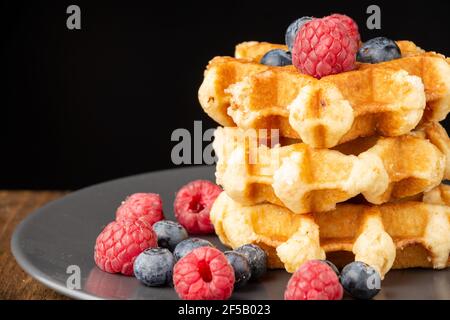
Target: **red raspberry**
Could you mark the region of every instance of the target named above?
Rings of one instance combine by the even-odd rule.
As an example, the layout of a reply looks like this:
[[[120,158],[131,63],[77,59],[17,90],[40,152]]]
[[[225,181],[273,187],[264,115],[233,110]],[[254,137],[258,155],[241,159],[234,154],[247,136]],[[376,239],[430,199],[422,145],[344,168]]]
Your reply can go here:
[[[303,26],[297,35],[292,52],[293,64],[303,73],[319,78],[328,75],[351,70],[354,68],[356,59],[357,46],[347,33],[345,27],[334,19],[314,19]]]
[[[136,220],[138,219],[146,222],[151,226],[156,222],[164,219],[161,197],[157,194],[151,193],[135,193],[127,198],[121,205],[117,210],[116,215],[116,221],[129,220]]]
[[[225,255],[217,249],[210,247],[202,247],[195,249],[177,262],[174,267],[173,274],[173,281],[175,290],[181,299],[186,300],[223,300],[227,299],[231,296],[234,286],[235,279],[233,267],[229,263]]]
[[[204,180],[197,180],[189,183],[181,188],[177,194],[174,203],[174,207],[175,215],[181,225],[191,234],[204,234],[213,233],[214,229],[209,216],[211,207],[215,200],[222,191],[220,187],[210,181]]]
[[[344,26],[347,30],[348,35],[354,40],[357,46],[359,46],[360,40],[360,36],[358,26],[356,22],[351,18],[345,15],[341,14],[333,14],[324,18],[326,19],[333,19],[343,24]]]
[[[121,273],[125,275],[133,275],[133,264],[136,257],[143,251],[148,248],[157,246],[157,238],[152,228],[146,223],[141,221],[122,220],[109,223],[99,235],[96,240],[94,252],[94,258],[97,265],[101,270],[111,273]]]
[[[342,299],[343,293],[343,289],[335,272],[330,266],[323,262],[318,260],[310,260],[302,265],[292,276],[289,281],[284,296],[285,300],[338,300]]]

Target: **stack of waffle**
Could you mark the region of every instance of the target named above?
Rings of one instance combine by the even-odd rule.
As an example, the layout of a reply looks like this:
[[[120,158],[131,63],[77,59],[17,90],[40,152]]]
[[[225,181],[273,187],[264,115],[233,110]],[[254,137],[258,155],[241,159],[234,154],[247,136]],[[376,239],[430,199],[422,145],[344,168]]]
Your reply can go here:
[[[299,73],[294,66],[276,67],[259,64],[261,57],[270,50],[278,48],[286,50],[285,46],[267,43],[248,42],[237,45],[234,57],[216,57],[210,61],[199,91],[199,100],[206,113],[221,125],[215,132],[214,148],[217,156],[216,179],[225,189],[213,205],[211,216],[217,235],[224,244],[233,248],[252,242],[266,250],[270,267],[295,271],[305,260],[326,258],[341,266],[354,259],[372,265],[383,276],[392,268],[424,267],[440,269],[449,266],[450,236],[450,188],[440,183],[450,177],[450,140],[444,128],[439,123],[450,111],[450,60],[439,54],[423,51],[410,41],[398,41],[403,56],[398,59],[376,64],[358,64],[355,70],[318,79]]]

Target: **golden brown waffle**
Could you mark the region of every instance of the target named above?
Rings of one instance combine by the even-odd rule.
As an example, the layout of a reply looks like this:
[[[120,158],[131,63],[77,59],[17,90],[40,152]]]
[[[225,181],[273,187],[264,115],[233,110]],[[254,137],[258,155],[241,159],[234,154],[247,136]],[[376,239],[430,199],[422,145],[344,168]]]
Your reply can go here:
[[[450,207],[446,205],[436,205],[413,201],[375,206],[351,204],[340,204],[334,211],[304,215],[295,214],[285,208],[271,204],[263,204],[252,206],[243,206],[232,199],[223,191],[216,200],[211,211],[211,220],[220,239],[225,245],[235,248],[245,244],[252,243],[259,245],[268,253],[268,268],[284,268],[289,272],[294,272],[301,264],[310,259],[329,259],[341,266],[353,259],[367,263],[379,271],[382,277],[392,268],[403,268],[420,267],[441,269],[449,266],[450,236]]]
[[[429,121],[440,121],[444,119],[450,110],[450,73],[449,68],[444,62],[450,63],[450,59],[438,53],[425,51],[410,41],[396,41],[401,51],[402,58],[382,63],[374,64],[369,64],[357,63],[357,69],[378,68],[391,68],[397,70],[405,70],[410,74],[420,77],[424,83],[427,101],[427,108],[424,116],[424,120]],[[286,46],[278,44],[273,44],[266,42],[254,42],[245,42],[237,45],[235,51],[235,57],[258,63],[266,52],[275,49],[280,49],[287,50]]]
[[[257,145],[257,132],[233,128],[218,128],[215,133],[214,149],[218,158],[216,173],[217,183],[222,185],[227,194],[236,201],[244,205],[251,205],[267,202],[284,206],[296,213],[320,212],[334,209],[337,203],[343,202],[361,193],[370,203],[379,204],[411,196],[431,189],[439,184],[443,178],[450,178],[444,173],[449,173],[447,158],[450,141],[443,128],[436,123],[411,134],[391,138],[377,137],[359,139],[340,146],[336,150],[322,149],[315,149],[303,143],[271,148],[264,145]]]
[[[424,88],[419,78],[408,75],[405,71],[399,71],[387,69],[369,69],[342,73],[319,80],[300,74],[297,70],[289,71],[275,68],[246,77],[241,81],[229,87],[228,91],[231,95],[231,104],[227,111],[239,128],[279,128],[281,135],[299,139],[315,148],[328,148],[359,137],[380,134],[384,136],[396,136],[407,133],[415,128],[423,116],[425,105]]]
[[[405,49],[403,58],[375,65],[359,65],[357,70],[326,77],[318,80],[298,72],[293,66],[281,67],[270,67],[259,64],[253,59],[259,59],[263,51],[283,46],[252,42],[238,45],[235,56],[242,58],[218,57],[213,59],[205,72],[205,78],[199,92],[199,100],[204,109],[213,119],[226,126],[238,126],[242,128],[279,128],[282,136],[301,139],[306,143],[314,147],[330,147],[363,136],[369,136],[377,133],[386,136],[397,136],[408,132],[413,129],[422,118],[424,108],[426,113],[425,120],[442,120],[450,109],[450,67],[442,56],[431,53],[424,53],[410,42],[399,42]],[[415,75],[419,76],[425,84],[425,92],[421,82]],[[425,109],[425,98],[428,102]]]

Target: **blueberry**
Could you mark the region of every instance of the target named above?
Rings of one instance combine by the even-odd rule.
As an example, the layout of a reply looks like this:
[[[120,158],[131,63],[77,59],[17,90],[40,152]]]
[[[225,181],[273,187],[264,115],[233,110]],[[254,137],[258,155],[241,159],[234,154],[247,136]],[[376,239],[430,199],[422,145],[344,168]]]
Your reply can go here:
[[[307,16],[305,16],[298,19],[291,23],[287,29],[285,36],[285,42],[288,47],[289,51],[292,52],[292,51],[296,36],[298,32],[304,24],[312,20],[314,18]]]
[[[292,63],[291,53],[284,51],[280,49],[275,49],[267,52],[261,59],[260,63],[265,65],[274,66],[282,66],[291,65]]]
[[[152,248],[144,251],[138,256],[134,262],[133,269],[134,267],[134,273],[137,279],[147,286],[163,286],[172,282],[172,275],[174,264],[174,259],[172,253],[168,250],[164,248]]]
[[[172,221],[166,220],[156,222],[153,226],[153,228],[157,236],[158,242],[159,247],[170,249],[168,250],[173,251],[178,243],[188,238],[188,234],[184,227],[177,223]]]
[[[252,279],[257,279],[261,277],[267,270],[267,255],[264,250],[262,250],[259,246],[252,244],[246,244],[236,249],[235,251],[244,255],[247,259],[250,265]]]
[[[177,261],[186,255],[193,250],[197,248],[206,246],[213,247],[215,247],[208,241],[203,239],[197,238],[190,238],[180,242],[175,248],[173,253],[174,257]]]
[[[249,263],[246,257],[242,254],[235,251],[227,251],[224,253],[228,260],[228,261],[232,266],[234,270],[235,276],[235,280],[234,289],[242,287],[247,283],[251,276],[251,272]]]
[[[394,41],[384,37],[378,37],[370,40],[364,43],[359,50],[357,54],[357,61],[365,63],[377,63],[397,59],[401,57],[401,52],[398,46]]]
[[[338,277],[340,276],[339,270],[338,269],[333,263],[327,260],[319,260],[322,262],[326,264],[335,272]]]
[[[344,267],[341,273],[340,280],[343,287],[352,297],[359,299],[370,299],[376,295],[380,291],[381,287],[381,279],[379,274],[374,268],[363,262],[360,261],[356,261],[349,264]]]

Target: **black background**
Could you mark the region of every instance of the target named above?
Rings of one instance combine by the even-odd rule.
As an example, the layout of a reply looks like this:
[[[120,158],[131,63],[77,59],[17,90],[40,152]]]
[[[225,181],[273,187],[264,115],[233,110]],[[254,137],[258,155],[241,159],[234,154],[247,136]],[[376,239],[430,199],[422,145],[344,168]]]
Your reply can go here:
[[[204,129],[216,126],[202,112],[197,99],[197,92],[206,63],[215,55],[232,55],[235,44],[248,40],[282,42],[286,28],[293,19],[304,15],[323,16],[335,12],[345,13],[358,21],[363,41],[376,36],[411,40],[426,49],[450,55],[449,36],[449,1],[249,1],[119,1],[73,1],[13,1],[2,3],[2,67],[0,72],[5,82],[1,85],[0,162],[0,188],[61,189],[74,189],[112,178],[143,172],[173,167],[170,157],[170,152],[175,143],[170,141],[172,130],[181,127],[193,131],[193,120],[202,120]],[[382,14],[382,30],[369,30],[364,26],[367,18],[366,9],[369,4],[379,4]],[[81,30],[67,30],[66,25],[66,7],[74,3],[81,7]]]

